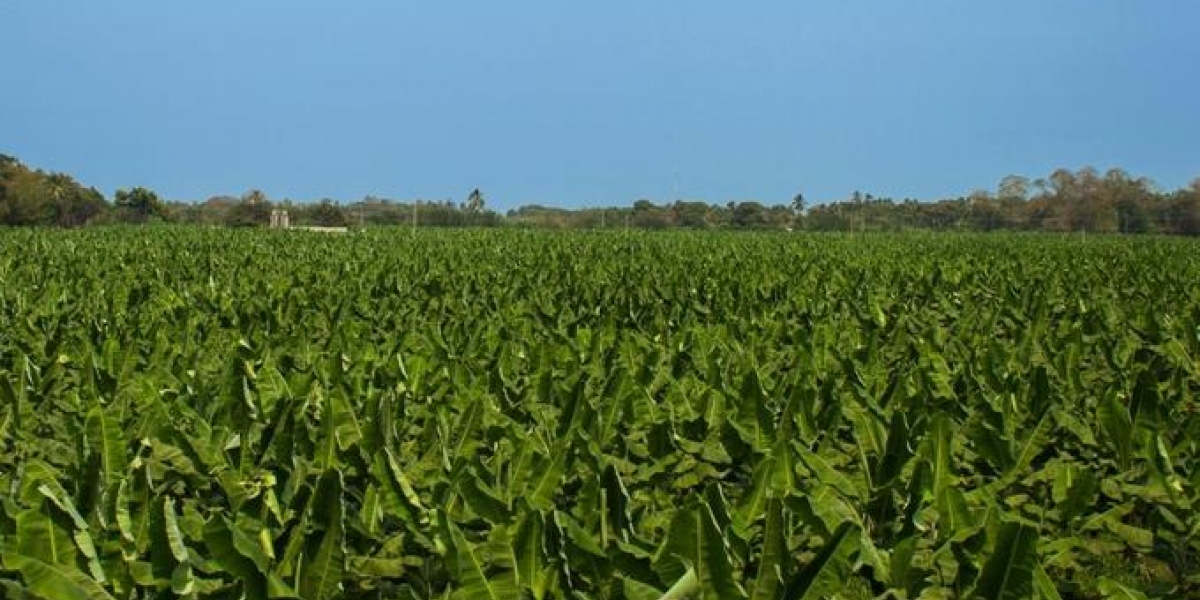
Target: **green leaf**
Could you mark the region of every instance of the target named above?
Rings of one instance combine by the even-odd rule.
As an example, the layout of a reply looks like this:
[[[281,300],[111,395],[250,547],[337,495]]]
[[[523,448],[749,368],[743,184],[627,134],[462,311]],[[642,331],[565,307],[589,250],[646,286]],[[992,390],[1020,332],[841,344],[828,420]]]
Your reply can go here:
[[[689,571],[693,573],[704,598],[746,598],[746,594],[736,579],[726,541],[707,502],[701,499],[691,508],[678,511],[672,520],[666,538],[652,559],[655,569],[663,578],[684,578]]]
[[[1116,393],[1111,392],[1103,394],[1099,400],[1097,408],[1097,419],[1104,434],[1103,438],[1113,447],[1123,468],[1129,467],[1133,448],[1133,423],[1128,410]]]
[[[402,577],[409,568],[405,559],[401,558],[350,557],[348,561],[348,570],[351,574],[362,577],[397,579]]]
[[[244,556],[236,549],[233,539],[234,525],[227,519],[212,519],[205,528],[204,535],[205,544],[212,559],[224,570],[242,582],[246,597],[250,600],[264,600],[267,596],[267,586],[266,573],[251,560]]]
[[[996,544],[991,554],[985,563],[975,584],[973,592],[967,596],[973,600],[1017,600],[1031,597],[1033,590],[1033,572],[1038,563],[1037,546],[1038,534],[1034,527],[1018,523],[1005,522],[1000,526]]]
[[[413,525],[423,521],[425,510],[418,495],[396,459],[390,448],[385,448],[383,454],[377,454],[371,465],[371,475],[380,486],[380,505],[386,515],[397,517]]]
[[[785,424],[781,429],[781,434],[773,447],[771,454],[772,461],[769,478],[768,496],[775,498],[782,498],[790,494],[796,493],[797,487],[795,472],[795,462],[791,447],[792,440],[790,422],[790,411],[784,411]]]
[[[38,485],[37,491],[52,502],[53,504],[70,518],[76,528],[84,530],[88,529],[88,525],[86,521],[78,511],[67,493],[58,482],[51,479],[49,479]]]
[[[318,483],[312,507],[314,520],[325,525],[325,532],[301,572],[298,593],[307,600],[328,600],[339,596],[342,588],[342,579],[345,569],[343,476],[339,470],[331,469],[324,473]]]
[[[858,551],[860,535],[858,527],[852,523],[847,522],[840,525],[813,559],[800,570],[788,583],[783,597],[788,600],[815,600],[832,597],[844,588],[851,572],[852,564],[852,556]]]
[[[1153,548],[1155,535],[1153,531],[1138,527],[1126,524],[1118,519],[1114,518],[1107,520],[1105,524],[1108,529],[1127,544],[1134,550],[1140,553],[1149,553]]]
[[[664,593],[652,586],[627,577],[622,577],[621,580],[623,594],[627,600],[661,600]]]
[[[581,527],[577,520],[566,513],[555,511],[553,515],[553,521],[566,536],[573,546],[592,555],[597,560],[604,560],[607,556],[604,550],[592,535]]]
[[[658,600],[684,600],[693,597],[701,591],[701,589],[698,579],[694,570],[689,568],[684,573]]]
[[[1037,564],[1034,573],[1034,586],[1037,596],[1041,600],[1062,600],[1053,581],[1046,572],[1041,564]]]
[[[541,468],[528,497],[529,504],[538,510],[547,511],[554,509],[554,499],[558,491],[565,472],[570,451],[569,446],[561,445],[555,447],[552,458],[543,458]]]
[[[1061,499],[1058,504],[1061,519],[1063,523],[1069,523],[1094,505],[1095,497],[1100,484],[1091,469],[1065,465],[1059,469],[1058,477],[1055,483],[1062,488]]]
[[[179,596],[187,596],[194,593],[196,585],[196,580],[192,571],[190,563],[180,563],[173,569],[170,580],[170,587],[173,593]]]
[[[174,499],[167,497],[162,501],[162,506],[166,536],[171,553],[177,562],[182,563],[189,563],[188,551],[184,543],[183,536],[178,525],[178,519],[174,504]]]
[[[736,524],[740,531],[745,531],[752,525],[753,521],[761,516],[768,499],[769,486],[773,478],[776,461],[773,456],[768,456],[761,459],[754,467],[749,487],[742,495],[734,512]]]
[[[360,424],[354,408],[345,394],[339,388],[331,391],[328,397],[328,418],[333,418],[333,429],[338,447],[343,451],[350,449],[359,443],[364,437],[363,429]]]
[[[1040,453],[1053,426],[1054,422],[1049,414],[1043,414],[1025,439],[1016,455],[1014,464],[1005,479],[1016,479],[1023,476],[1036,457]]]
[[[75,565],[76,547],[73,539],[68,532],[67,523],[59,523],[58,520],[68,521],[60,516],[57,520],[52,514],[49,504],[44,501],[38,506],[21,512],[16,519],[16,550],[25,556],[51,564]]]
[[[939,516],[938,534],[940,538],[949,538],[967,530],[974,521],[967,506],[965,497],[959,488],[952,449],[953,438],[955,434],[952,423],[948,415],[941,415],[935,420],[926,437],[926,442],[929,446],[928,454],[934,499],[934,504]]]
[[[453,563],[459,588],[452,597],[464,600],[504,600],[517,597],[516,590],[492,581],[488,576],[484,563],[472,545],[453,522],[445,519],[442,526],[448,531],[454,549]]]
[[[453,451],[450,464],[451,470],[457,467],[460,461],[464,460],[471,454],[470,449],[476,441],[475,432],[480,426],[486,409],[486,398],[481,396],[471,400],[468,408],[461,414],[457,420],[453,437],[450,441],[453,445]]]
[[[5,569],[19,572],[27,589],[37,595],[50,600],[114,600],[112,596],[98,583],[77,569],[64,565],[45,562],[34,557],[6,551],[0,554]]]
[[[802,446],[797,447],[802,463],[813,473],[814,479],[824,485],[828,485],[844,497],[849,498],[860,498],[866,495],[864,491],[849,478],[839,469],[832,466],[824,458]]]
[[[937,417],[927,434],[926,440],[930,445],[929,459],[932,472],[932,484],[935,498],[941,496],[944,489],[956,487],[957,483],[952,452],[952,444],[954,433],[949,416],[944,414]]]
[[[767,504],[763,532],[762,550],[759,560],[758,571],[751,589],[750,600],[772,600],[778,597],[778,593],[786,578],[787,565],[785,561],[787,554],[785,524],[782,502],[778,499],[770,499]]]
[[[473,512],[494,525],[508,523],[512,517],[506,505],[481,483],[473,469],[464,469],[457,479],[457,488],[458,492]]]
[[[547,552],[544,539],[545,519],[541,513],[534,511],[527,511],[510,542],[518,586],[531,591],[535,598],[541,599],[546,592],[544,575],[547,563]]]
[[[620,475],[614,466],[610,464],[605,469],[601,477],[601,483],[605,501],[606,519],[608,525],[620,540],[627,541],[633,533],[632,517],[630,513],[630,499],[629,494]]]
[[[1149,600],[1147,596],[1142,592],[1117,581],[1106,577],[1101,577],[1098,581],[1097,589],[1099,590],[1105,600]]]
[[[87,560],[88,568],[92,576],[98,581],[103,583],[106,579],[88,524],[76,508],[70,497],[57,481],[51,479],[47,479],[37,487],[38,491],[55,506],[69,517],[74,525],[71,536],[79,550]]]
[[[135,543],[137,539],[133,516],[131,510],[133,490],[134,484],[128,479],[123,479],[118,483],[115,517],[121,537],[125,542]]]
[[[97,405],[90,410],[86,418],[85,429],[91,452],[99,458],[100,476],[108,494],[114,494],[121,479],[124,475],[127,463],[126,459],[125,440],[118,420],[110,417],[102,406]]]

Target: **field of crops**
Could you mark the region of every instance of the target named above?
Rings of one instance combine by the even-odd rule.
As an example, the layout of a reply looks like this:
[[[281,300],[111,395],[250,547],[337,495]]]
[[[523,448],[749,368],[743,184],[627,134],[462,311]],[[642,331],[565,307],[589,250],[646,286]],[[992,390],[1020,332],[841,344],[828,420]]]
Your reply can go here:
[[[340,236],[292,232],[150,228],[0,232],[0,597],[61,599],[154,598],[455,599],[866,598],[1200,598],[1200,242],[1162,238],[575,233],[504,231],[372,231]]]

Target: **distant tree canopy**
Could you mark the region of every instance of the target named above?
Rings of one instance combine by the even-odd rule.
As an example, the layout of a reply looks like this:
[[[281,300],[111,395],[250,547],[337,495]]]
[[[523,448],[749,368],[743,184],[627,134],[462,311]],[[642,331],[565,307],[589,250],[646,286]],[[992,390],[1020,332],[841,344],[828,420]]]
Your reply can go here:
[[[1119,169],[1111,169],[1102,175],[1088,167],[1075,172],[1061,168],[1042,180],[1015,175],[1003,178],[995,192],[979,190],[961,197],[928,202],[906,199],[900,201],[859,191],[852,192],[845,200],[810,206],[803,194],[796,194],[788,205],[765,205],[757,201],[731,202],[721,205],[686,200],[660,206],[643,198],[627,208],[615,207],[566,210],[529,205],[508,213],[509,223],[530,226],[563,227],[600,227],[770,229],[801,228],[818,231],[968,230],[981,231],[1006,230],[1062,232],[1200,234],[1200,179],[1187,188],[1168,192],[1158,190],[1149,179],[1134,177]]]
[[[241,199],[224,210],[224,225],[231,227],[257,227],[269,224],[272,207],[270,202],[262,191],[255,189],[244,194]]]
[[[297,222],[324,227],[344,227],[350,225],[350,220],[345,212],[339,205],[328,199],[324,199],[317,204],[308,206],[305,210],[296,211]]]
[[[487,208],[483,193],[475,188],[460,205],[448,199],[400,202],[371,196],[345,205],[329,199],[316,203],[273,202],[262,190],[252,190],[240,196],[217,196],[200,203],[165,202],[144,186],[118,190],[111,205],[97,189],[83,186],[68,175],[31,169],[12,156],[0,154],[0,225],[73,227],[93,223],[143,223],[161,221],[240,227],[267,226],[273,209],[288,209],[293,223],[332,226],[350,225],[462,227],[481,226],[515,226],[563,228],[803,229],[817,231],[992,230],[1200,235],[1200,178],[1185,188],[1172,191],[1159,190],[1151,180],[1113,168],[1101,174],[1093,168],[1059,169],[1041,179],[1011,174],[1000,181],[995,191],[978,190],[961,197],[932,201],[898,200],[855,191],[842,201],[814,205],[798,192],[786,204],[766,204],[753,200],[715,204],[694,200],[660,204],[641,198],[631,205],[573,209],[528,205],[509,211],[505,217]]]
[[[861,194],[849,200],[812,207],[805,216],[806,228],[818,230],[898,230],[902,229],[1009,230],[1061,232],[1200,234],[1200,185],[1170,192],[1159,191],[1147,178],[1134,178],[1121,169],[1111,169],[1102,175],[1092,168],[1076,170],[1059,169],[1044,179],[1030,179],[1015,175],[1002,178],[995,193],[979,190],[962,197],[931,202],[920,202],[909,199],[901,201]]]
[[[143,223],[155,219],[162,219],[166,214],[166,208],[155,192],[143,187],[135,187],[130,190],[121,189],[116,192],[114,204],[118,215],[118,219],[126,222]]]
[[[475,213],[479,213],[483,211],[485,206],[485,201],[483,195],[477,187],[469,195],[465,207],[470,212]]]
[[[72,227],[88,223],[106,211],[108,206],[101,194],[93,188],[85,188],[68,175],[29,169],[12,156],[0,155],[0,224],[15,226],[27,226],[34,225]]]

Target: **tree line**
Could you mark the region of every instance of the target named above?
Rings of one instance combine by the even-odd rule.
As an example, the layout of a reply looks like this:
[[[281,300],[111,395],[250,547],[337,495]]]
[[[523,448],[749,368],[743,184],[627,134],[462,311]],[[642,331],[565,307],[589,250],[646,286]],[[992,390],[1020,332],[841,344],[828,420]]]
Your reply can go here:
[[[165,201],[145,186],[118,190],[111,201],[93,187],[85,187],[69,175],[29,168],[13,157],[0,155],[0,225],[74,227],[91,224],[172,222],[235,227],[267,227],[272,210],[287,210],[292,224],[327,226],[507,226],[547,228],[738,229],[838,231],[959,230],[970,231],[1020,230],[1029,231],[1200,235],[1200,178],[1181,190],[1163,191],[1148,179],[1113,168],[1102,174],[1089,166],[1075,171],[1060,169],[1044,178],[1004,177],[995,191],[978,190],[961,197],[933,201],[899,200],[856,191],[843,200],[808,207],[804,194],[796,194],[788,204],[765,204],[754,200],[716,204],[692,199],[659,204],[642,198],[631,205],[569,209],[529,204],[502,215],[487,208],[483,193],[474,189],[464,200],[400,201],[372,196],[346,204],[327,199],[316,202],[272,200],[256,189],[239,196],[216,196],[201,202]]]
[[[691,201],[657,204],[641,199],[631,207],[587,208],[573,210],[531,205],[509,212],[507,222],[543,227],[588,228],[797,229],[817,231],[885,231],[920,230],[1085,232],[1104,233],[1146,233],[1200,235],[1200,178],[1184,189],[1161,191],[1149,178],[1135,177],[1120,169],[1111,169],[1102,174],[1089,166],[1075,171],[1060,169],[1045,178],[1032,179],[1016,175],[1005,177],[994,191],[978,190],[961,197],[926,202],[910,198],[900,200],[854,191],[847,199],[808,207],[803,195],[798,193],[788,205],[765,205],[755,201],[733,202],[722,205]]]
[[[864,230],[869,231],[911,229],[992,231],[997,230],[1115,233],[1147,233],[1200,235],[1200,178],[1184,189],[1162,191],[1148,178],[1134,177],[1120,169],[1111,169],[1102,174],[1089,166],[1075,171],[1060,168],[1046,178],[1032,179],[1021,176],[1010,176],[1003,179],[995,192],[980,190],[963,197],[930,202],[875,197],[857,192],[848,200],[815,207],[804,216],[805,227],[816,230]]]

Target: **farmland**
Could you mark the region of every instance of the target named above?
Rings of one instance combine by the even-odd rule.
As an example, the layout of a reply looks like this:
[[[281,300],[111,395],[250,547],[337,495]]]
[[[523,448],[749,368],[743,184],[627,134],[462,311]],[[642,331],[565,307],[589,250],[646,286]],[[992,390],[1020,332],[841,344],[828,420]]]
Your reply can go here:
[[[0,231],[0,596],[11,598],[570,598],[651,600],[665,595],[711,598],[1176,598],[1200,596],[1200,243],[1183,239],[996,235],[829,235],[372,230],[344,236],[279,231],[154,228]]]

